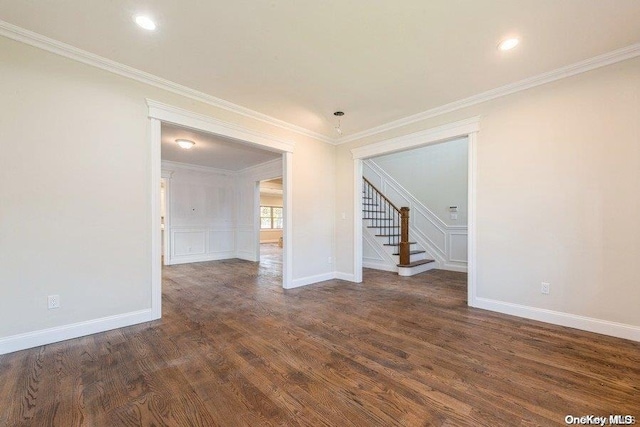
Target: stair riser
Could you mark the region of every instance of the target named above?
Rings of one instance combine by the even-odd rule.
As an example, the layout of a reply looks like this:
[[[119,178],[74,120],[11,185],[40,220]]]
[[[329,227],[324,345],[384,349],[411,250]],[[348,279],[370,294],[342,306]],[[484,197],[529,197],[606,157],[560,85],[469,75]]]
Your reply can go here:
[[[387,238],[379,237],[374,236],[373,238],[377,241],[387,254],[391,256],[394,260],[394,263],[397,264],[399,263],[399,255],[393,255],[398,252],[398,246],[383,246],[383,244],[387,242]],[[410,255],[410,261],[415,261],[425,259],[427,259],[427,253],[420,253],[418,254],[414,254]],[[418,249],[419,249],[416,244],[411,246]]]
[[[421,265],[413,267],[398,267],[398,275],[407,277],[415,275],[436,268],[436,262],[432,262],[430,263]]]

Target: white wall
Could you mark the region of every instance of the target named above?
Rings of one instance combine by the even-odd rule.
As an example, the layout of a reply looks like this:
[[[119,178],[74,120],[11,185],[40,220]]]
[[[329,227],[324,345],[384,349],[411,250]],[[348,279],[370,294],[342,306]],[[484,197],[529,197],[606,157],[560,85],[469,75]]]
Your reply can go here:
[[[17,42],[0,37],[0,253],[0,345],[0,353],[73,336],[151,319],[151,186],[150,157],[146,97],[172,105],[294,142],[293,167],[293,279],[297,284],[310,283],[334,273],[326,258],[333,255],[333,203],[335,188],[333,169],[335,148],[317,140],[206,104]],[[62,308],[47,311],[47,295],[60,294]],[[314,198],[304,189],[312,186]]]
[[[477,148],[477,294],[486,307],[558,321],[568,319],[581,327],[603,328],[640,337],[639,282],[636,266],[640,253],[640,153],[640,59],[636,58],[561,80],[341,146],[337,154],[337,183],[353,181],[352,148],[475,116],[481,116]],[[339,184],[336,211],[336,247],[339,271],[353,272],[353,187]],[[551,295],[541,295],[541,281],[551,282]],[[342,211],[347,213],[345,221],[339,219]],[[616,322],[630,327],[616,326]]]
[[[167,226],[169,255],[166,264],[173,264],[234,258],[236,254],[235,247],[235,210],[236,206],[234,177],[231,173],[200,167],[192,168],[171,163],[163,162],[162,169],[164,174],[170,173],[171,178],[167,180],[169,190],[168,207],[169,219]]]
[[[466,225],[468,212],[467,205],[467,169],[468,165],[467,138],[456,140],[378,157],[371,159],[414,197],[431,211],[443,222],[448,225]],[[450,206],[458,206],[458,219],[452,219],[449,210]]]

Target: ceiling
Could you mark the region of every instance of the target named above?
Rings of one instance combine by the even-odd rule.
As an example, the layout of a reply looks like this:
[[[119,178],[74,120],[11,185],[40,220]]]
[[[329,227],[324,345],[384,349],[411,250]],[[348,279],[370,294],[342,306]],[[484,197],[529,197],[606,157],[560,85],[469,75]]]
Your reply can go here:
[[[391,1],[350,0],[296,1],[289,0],[219,1],[185,2],[173,0],[68,0],[62,1],[0,0],[0,17],[4,21],[278,119],[336,139],[334,110],[344,110],[342,128],[345,136],[630,45],[640,41],[640,0],[415,0]],[[132,16],[146,12],[159,24],[157,30],[149,33],[133,24]],[[509,52],[499,52],[495,45],[509,34],[521,37],[521,45]]]
[[[264,195],[283,195],[283,182],[281,177],[269,180],[265,180],[260,182],[260,193]]]
[[[170,161],[202,166],[231,171],[237,171],[272,160],[282,158],[280,154],[253,147],[238,141],[164,123],[161,129],[161,159]],[[175,139],[185,139],[194,141],[196,145],[192,149],[186,150],[178,146]]]

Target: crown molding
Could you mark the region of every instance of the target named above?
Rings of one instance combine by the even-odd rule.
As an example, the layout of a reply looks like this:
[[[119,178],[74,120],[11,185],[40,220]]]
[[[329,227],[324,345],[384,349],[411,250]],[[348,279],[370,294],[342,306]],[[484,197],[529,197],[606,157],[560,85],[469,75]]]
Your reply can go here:
[[[424,120],[452,112],[558,80],[569,77],[640,56],[640,43],[635,44],[513,83],[396,120],[337,139],[310,130],[190,88],[94,54],[39,34],[0,20],[0,35],[119,75],[225,110],[333,145],[339,145],[395,129]]]
[[[47,51],[128,78],[225,110],[271,125],[325,142],[334,144],[335,140],[324,135],[227,101],[131,67],[89,52],[0,20],[0,35]]]
[[[166,172],[169,176],[167,177],[171,178],[174,172],[178,169],[204,173],[228,176],[232,176],[237,174],[237,171],[223,169],[206,166],[166,160],[162,159],[161,162],[161,168],[163,173]]]
[[[335,140],[334,144],[338,145],[353,141],[398,128],[424,120],[469,107],[501,97],[593,70],[640,56],[640,42],[632,45],[616,50],[542,74],[525,79],[506,85],[460,100],[456,101],[378,126]]]
[[[245,174],[258,171],[259,172],[265,169],[271,168],[273,167],[277,168],[281,167],[282,163],[282,158],[270,160],[259,164],[250,166],[240,170],[236,171],[237,174]]]

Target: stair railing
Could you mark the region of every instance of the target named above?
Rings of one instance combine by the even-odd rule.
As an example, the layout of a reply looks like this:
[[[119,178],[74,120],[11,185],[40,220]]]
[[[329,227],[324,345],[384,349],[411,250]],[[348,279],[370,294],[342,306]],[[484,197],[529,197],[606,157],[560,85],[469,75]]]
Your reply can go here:
[[[409,226],[409,207],[398,208],[369,181],[363,176],[363,218],[371,221],[371,227],[384,231],[376,236],[387,237],[387,246],[398,246],[399,260],[399,265],[408,265],[410,261]]]

